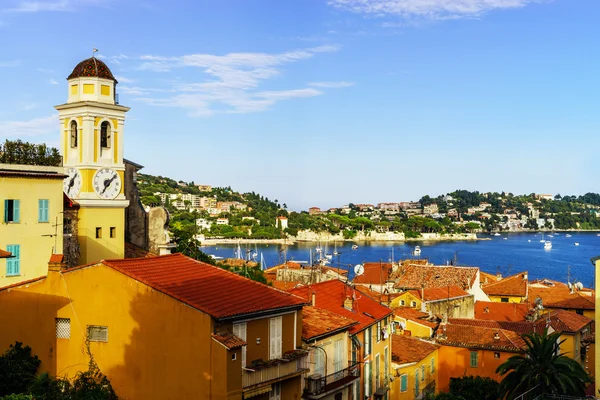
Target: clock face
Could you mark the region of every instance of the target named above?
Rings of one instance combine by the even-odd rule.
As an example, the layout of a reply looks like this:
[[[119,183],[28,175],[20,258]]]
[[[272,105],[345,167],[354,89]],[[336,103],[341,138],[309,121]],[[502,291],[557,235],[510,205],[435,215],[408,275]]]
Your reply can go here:
[[[67,172],[68,177],[64,179],[63,184],[63,188],[68,197],[75,198],[79,194],[81,187],[82,179],[81,181],[81,176],[78,169],[74,168],[68,168],[66,172]]]
[[[98,170],[95,174],[93,178],[93,183],[94,189],[99,197],[106,199],[112,199],[116,197],[120,192],[121,188],[121,181],[120,177],[117,172],[111,169],[107,168],[103,168]]]

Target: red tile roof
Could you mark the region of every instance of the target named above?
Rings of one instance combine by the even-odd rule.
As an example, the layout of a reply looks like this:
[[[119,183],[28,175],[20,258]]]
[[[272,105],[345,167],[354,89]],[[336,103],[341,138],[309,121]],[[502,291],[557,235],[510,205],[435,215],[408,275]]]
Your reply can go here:
[[[222,344],[229,350],[239,348],[247,345],[247,343],[243,340],[237,336],[228,332],[220,334],[211,334],[212,338],[218,342]]]
[[[274,287],[280,290],[287,291],[291,289],[304,286],[303,282],[291,281],[292,282],[274,280],[269,283]]]
[[[493,302],[477,301],[475,304],[475,318],[478,319],[488,320],[509,321],[517,322],[520,321],[525,321],[526,317],[529,313],[532,307],[529,303],[509,303]]]
[[[316,295],[315,299],[317,307],[326,309],[359,323],[349,329],[349,334],[355,334],[372,325],[383,318],[392,314],[392,311],[388,307],[381,305],[376,301],[354,289],[353,287],[343,282],[336,280],[332,280],[300,288],[290,290],[289,292],[297,295],[308,301],[311,297],[312,293]],[[344,308],[344,302],[347,297],[354,298],[352,310]]]
[[[393,309],[394,315],[403,318],[430,328],[435,328],[440,324],[435,321],[428,320],[430,314],[408,307],[397,307]]]
[[[301,298],[240,276],[224,269],[200,262],[180,254],[173,254],[148,258],[103,260],[102,263],[122,273],[216,318],[222,319],[265,311],[293,308],[299,308],[305,303]]]
[[[530,333],[535,333],[542,334],[546,326],[546,321],[543,319],[539,319],[536,322],[526,321],[515,322],[511,321],[500,321],[459,318],[450,318],[448,323],[456,325],[464,325],[488,328],[501,329],[514,332],[521,334]]]
[[[356,286],[356,290],[357,290],[374,300],[380,303],[380,304],[384,304],[389,305],[390,300],[394,297],[392,295],[386,291],[382,293],[372,290],[367,286]]]
[[[418,362],[422,360],[438,348],[440,347],[439,345],[416,338],[409,336],[393,334],[392,337],[392,361],[401,364],[414,362]]]
[[[395,285],[396,288],[409,289],[419,289],[424,286],[430,288],[445,288],[449,286],[457,286],[465,290],[470,289],[475,282],[479,269],[475,267],[440,266],[422,265],[414,265],[410,265],[402,266]]]
[[[353,283],[358,284],[363,284],[370,285],[372,284],[381,285],[386,283],[392,270],[392,265],[389,263],[371,262],[367,262],[363,264],[364,268],[363,274],[354,277]]]
[[[473,326],[448,324],[444,327],[440,326],[438,330],[438,335],[437,342],[443,345],[501,351],[514,352],[523,352],[526,347],[525,343],[518,333],[501,329]]]
[[[587,317],[578,314],[574,312],[562,310],[555,310],[550,312],[551,320],[551,325],[555,331],[571,333],[575,333],[583,329],[584,327],[593,322],[593,320]]]
[[[529,286],[529,300],[532,301],[539,297],[543,300],[543,306],[551,308],[583,309],[594,310],[595,308],[595,296],[594,292],[591,292],[591,296],[578,291],[571,292],[568,286],[562,283],[545,280],[546,284],[538,283]]]
[[[52,254],[50,258],[49,263],[56,264],[60,264],[62,263],[64,259],[64,255],[62,254]]]
[[[480,283],[482,284],[486,284],[498,281],[498,277],[495,275],[482,271],[480,271]]]
[[[4,250],[0,249],[0,258],[7,258],[12,257],[12,253]]]
[[[45,277],[47,276],[43,276],[35,278],[29,280],[17,282],[3,287],[0,287],[0,291],[8,290],[14,288],[27,285],[31,283],[37,282],[47,278]]]
[[[595,310],[595,298],[590,296],[577,293],[573,293],[575,294],[561,300],[556,301],[544,304],[545,307],[550,308],[573,309],[580,309]]]
[[[524,272],[507,277],[498,281],[486,284],[482,286],[482,290],[488,295],[508,296],[527,297],[527,286],[528,288],[527,272]]]
[[[142,248],[128,242],[125,242],[125,258],[132,258],[151,257],[155,257],[156,255],[149,252]]]
[[[426,302],[434,301],[447,300],[448,298],[452,299],[462,297],[469,296],[469,293],[460,288],[456,286],[452,286],[444,288],[425,288],[422,290],[410,290],[409,292],[418,298]]]
[[[310,306],[306,306],[303,308],[302,327],[302,339],[306,341],[312,340],[318,337],[333,334],[347,329],[351,326],[356,324],[357,322],[326,309]]]

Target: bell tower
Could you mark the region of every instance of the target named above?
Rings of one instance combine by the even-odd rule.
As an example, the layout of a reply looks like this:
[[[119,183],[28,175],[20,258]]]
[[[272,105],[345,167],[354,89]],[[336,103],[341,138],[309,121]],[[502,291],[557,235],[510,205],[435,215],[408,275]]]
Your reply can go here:
[[[64,192],[80,205],[78,227],[78,237],[81,250],[79,264],[85,264],[103,259],[124,258],[124,211],[130,202],[124,196],[123,184],[125,167],[123,160],[123,139],[125,115],[129,108],[118,104],[118,98],[116,92],[117,81],[105,63],[94,56],[79,63],[68,77],[68,95],[66,103],[54,107],[58,110],[60,122],[60,143],[64,166],[68,176],[64,181]]]

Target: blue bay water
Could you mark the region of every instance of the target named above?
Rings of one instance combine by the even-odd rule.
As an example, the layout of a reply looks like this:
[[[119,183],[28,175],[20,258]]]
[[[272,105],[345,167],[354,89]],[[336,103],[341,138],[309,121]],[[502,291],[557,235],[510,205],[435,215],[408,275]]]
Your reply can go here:
[[[566,282],[568,267],[570,267],[571,282],[580,281],[587,287],[594,287],[594,269],[589,259],[600,254],[600,237],[595,233],[587,232],[583,233],[569,232],[573,236],[568,239],[563,231],[551,238],[544,238],[552,241],[552,249],[545,251],[540,233],[512,233],[494,237],[483,233],[480,237],[492,240],[468,241],[389,243],[358,243],[358,249],[352,250],[353,243],[337,243],[337,249],[342,255],[332,257],[331,266],[349,269],[351,278],[354,265],[365,262],[390,261],[393,251],[395,260],[410,258],[418,258],[411,255],[412,251],[416,245],[420,245],[422,252],[419,258],[425,258],[436,265],[447,264],[456,257],[458,265],[477,266],[483,271],[494,274],[499,271],[505,276],[528,270],[530,279],[546,278]],[[241,245],[242,255],[248,250],[256,251],[264,257],[266,268],[282,263],[285,255],[288,260],[309,261],[311,252],[317,247],[317,243],[299,243],[287,246],[285,253],[280,245]],[[237,245],[202,246],[203,251],[209,254],[226,258],[232,258]],[[334,253],[334,243],[321,244],[324,253]],[[574,246],[575,241],[580,246]]]

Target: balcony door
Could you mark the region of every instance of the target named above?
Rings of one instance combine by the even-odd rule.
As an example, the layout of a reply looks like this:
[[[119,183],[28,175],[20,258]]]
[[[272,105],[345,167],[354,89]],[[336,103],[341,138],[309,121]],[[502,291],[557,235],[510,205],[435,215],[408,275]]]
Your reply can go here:
[[[233,332],[236,336],[245,341],[246,341],[247,331],[247,324],[245,323],[242,323],[238,324],[234,324],[233,327]],[[248,346],[242,346],[241,351],[242,358],[241,363],[242,368],[246,368],[246,353],[247,349],[245,348]]]
[[[340,379],[344,374],[339,372],[344,368],[343,360],[344,362],[343,351],[344,341],[341,339],[334,342],[334,363],[333,361],[334,371],[336,374],[335,379]]]
[[[272,385],[271,390],[269,393],[269,400],[281,400],[281,383],[276,383]]]
[[[270,319],[270,329],[269,333],[270,337],[270,359],[281,358],[282,354],[282,316],[276,317]]]

